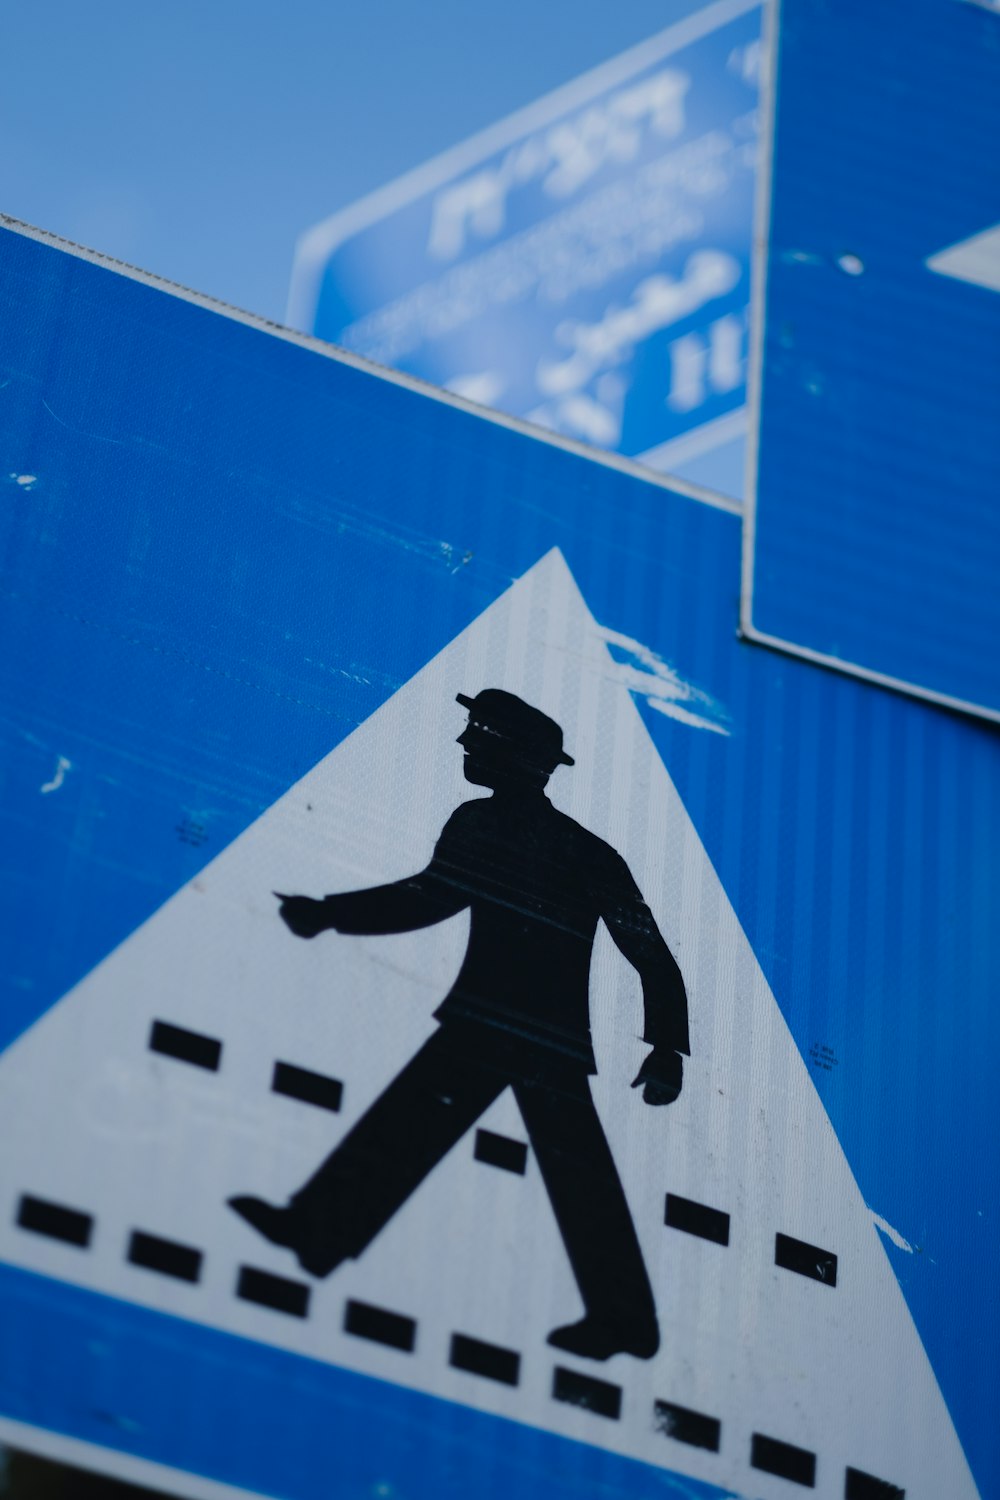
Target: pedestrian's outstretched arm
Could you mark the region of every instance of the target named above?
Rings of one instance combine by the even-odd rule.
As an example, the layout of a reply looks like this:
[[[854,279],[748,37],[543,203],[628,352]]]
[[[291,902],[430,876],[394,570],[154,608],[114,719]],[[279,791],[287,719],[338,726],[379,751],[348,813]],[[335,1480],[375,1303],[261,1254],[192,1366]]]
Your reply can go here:
[[[291,930],[300,937],[312,937],[325,930],[358,935],[383,935],[416,930],[433,925],[457,913],[467,904],[460,891],[439,876],[433,863],[423,871],[402,881],[357,891],[328,895],[319,900],[304,896],[288,896],[276,892],[282,904],[280,914]]]
[[[460,807],[448,821],[436,845],[432,859],[425,869],[405,879],[372,888],[327,896],[318,900],[305,896],[288,896],[275,892],[281,902],[280,914],[291,930],[300,937],[310,938],[327,929],[357,935],[384,935],[416,930],[434,925],[454,915],[469,905],[468,881],[464,880],[456,830],[461,828],[462,812]]]

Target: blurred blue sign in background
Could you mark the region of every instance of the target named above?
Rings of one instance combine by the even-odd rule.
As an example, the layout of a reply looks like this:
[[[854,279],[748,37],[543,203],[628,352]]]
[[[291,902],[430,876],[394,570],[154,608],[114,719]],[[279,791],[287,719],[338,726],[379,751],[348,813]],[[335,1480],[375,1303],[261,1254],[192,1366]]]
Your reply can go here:
[[[720,0],[311,229],[300,242],[289,303],[291,325],[541,426],[734,495],[742,494],[750,255],[757,138],[761,0]]]

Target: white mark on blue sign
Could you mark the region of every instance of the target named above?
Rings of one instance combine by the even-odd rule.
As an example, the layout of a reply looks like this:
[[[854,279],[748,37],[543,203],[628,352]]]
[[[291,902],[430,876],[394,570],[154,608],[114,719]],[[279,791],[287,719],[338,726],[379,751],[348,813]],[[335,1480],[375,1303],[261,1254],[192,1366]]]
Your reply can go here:
[[[995,291],[1000,291],[1000,223],[974,235],[927,258],[926,265],[931,271]]]

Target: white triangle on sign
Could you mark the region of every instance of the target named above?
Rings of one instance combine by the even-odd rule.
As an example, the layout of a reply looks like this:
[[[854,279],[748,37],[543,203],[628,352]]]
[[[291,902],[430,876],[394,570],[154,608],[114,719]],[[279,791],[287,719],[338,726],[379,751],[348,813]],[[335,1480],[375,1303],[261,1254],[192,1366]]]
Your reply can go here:
[[[962,1500],[977,1493],[940,1391],[866,1205],[771,991],[629,691],[636,675],[616,663],[561,554],[553,550],[0,1056],[0,1257],[42,1274],[580,1440],[763,1500],[780,1500],[798,1487],[751,1461],[768,1457],[761,1438],[815,1455],[815,1494],[842,1500],[848,1466],[918,1500]],[[639,980],[600,928],[591,976],[591,1009],[599,1072],[592,1091],[626,1190],[657,1299],[663,1346],[649,1362],[618,1354],[602,1365],[559,1354],[545,1343],[548,1331],[581,1315],[578,1294],[535,1161],[522,1176],[476,1160],[470,1131],[360,1258],[317,1283],[225,1207],[240,1192],[281,1203],[300,1185],[436,1026],[432,1016],[463,958],[467,916],[407,935],[295,940],[278,918],[273,890],[321,895],[384,883],[422,869],[450,812],[471,794],[454,741],[467,717],[454,697],[502,686],[557,719],[576,764],[552,776],[552,802],[623,854],[685,976],[691,1011],[691,1051],[679,1100],[651,1109],[629,1085],[644,1055]],[[408,1353],[344,1331],[348,1298],[416,1320],[416,1348]],[[244,1265],[311,1287],[307,1318],[257,1305],[234,1294]],[[519,1384],[509,1386],[449,1365],[455,1332],[520,1354]],[[128,1261],[134,1231],[201,1250],[200,1279],[190,1283]],[[93,1216],[88,1249],[18,1225],[24,1195]],[[617,1420],[552,1397],[556,1365],[609,1382],[622,1392]],[[271,1091],[276,1061],[343,1081],[339,1114]],[[156,1020],[222,1042],[214,1072],[149,1049]],[[730,1216],[728,1245],[664,1224],[667,1192]],[[836,1285],[776,1264],[777,1233],[837,1257]],[[658,1402],[719,1421],[718,1451],[691,1443]],[[520,1142],[528,1139],[509,1091],[478,1124]]]

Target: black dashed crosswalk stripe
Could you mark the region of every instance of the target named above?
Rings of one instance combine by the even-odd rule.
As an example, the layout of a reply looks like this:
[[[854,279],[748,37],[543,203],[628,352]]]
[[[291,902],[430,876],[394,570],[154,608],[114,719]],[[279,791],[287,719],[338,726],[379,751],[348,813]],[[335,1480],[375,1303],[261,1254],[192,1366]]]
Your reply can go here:
[[[279,1060],[274,1066],[271,1088],[274,1093],[334,1112],[340,1111],[343,1094],[343,1085],[340,1080]]]
[[[674,1403],[658,1400],[654,1404],[654,1419],[657,1430],[666,1436],[683,1443],[715,1452],[719,1451],[721,1436],[721,1422],[716,1418]]]
[[[837,1280],[838,1258],[835,1254],[780,1232],[775,1235],[775,1265],[820,1282],[831,1287],[836,1286]]]
[[[668,1226],[724,1246],[729,1245],[730,1219],[727,1213],[669,1192],[666,1199],[664,1223]]]
[[[455,1368],[513,1386],[518,1385],[521,1357],[517,1352],[461,1334],[455,1333],[451,1340],[449,1363]]]
[[[404,1352],[413,1352],[416,1341],[416,1323],[414,1319],[393,1311],[355,1300],[349,1300],[345,1306],[343,1327],[347,1333],[392,1347]]]
[[[558,1366],[554,1370],[552,1395],[555,1400],[580,1407],[607,1418],[618,1420],[621,1414],[622,1392],[619,1386],[573,1370]]]
[[[520,1175],[525,1174],[527,1163],[527,1145],[521,1142],[485,1129],[477,1129],[475,1138],[474,1153],[475,1159],[486,1164]]]
[[[751,1466],[809,1488],[815,1487],[816,1471],[816,1455],[811,1451],[766,1435],[753,1433],[751,1444]]]
[[[845,1477],[844,1500],[905,1500],[905,1490],[895,1485],[849,1466],[846,1471]]]
[[[149,1050],[209,1071],[218,1071],[222,1053],[222,1041],[161,1020],[153,1020],[149,1038]]]
[[[24,1193],[20,1198],[16,1221],[19,1227],[33,1233],[45,1236],[79,1248],[89,1248],[94,1226],[93,1216],[84,1212]]]
[[[310,1296],[310,1289],[307,1285],[281,1277],[254,1267],[241,1266],[238,1276],[236,1295],[243,1300],[302,1319],[308,1316]]]
[[[204,1257],[200,1250],[145,1232],[137,1230],[131,1234],[127,1254],[128,1261],[133,1265],[177,1279],[195,1283],[199,1281]]]

